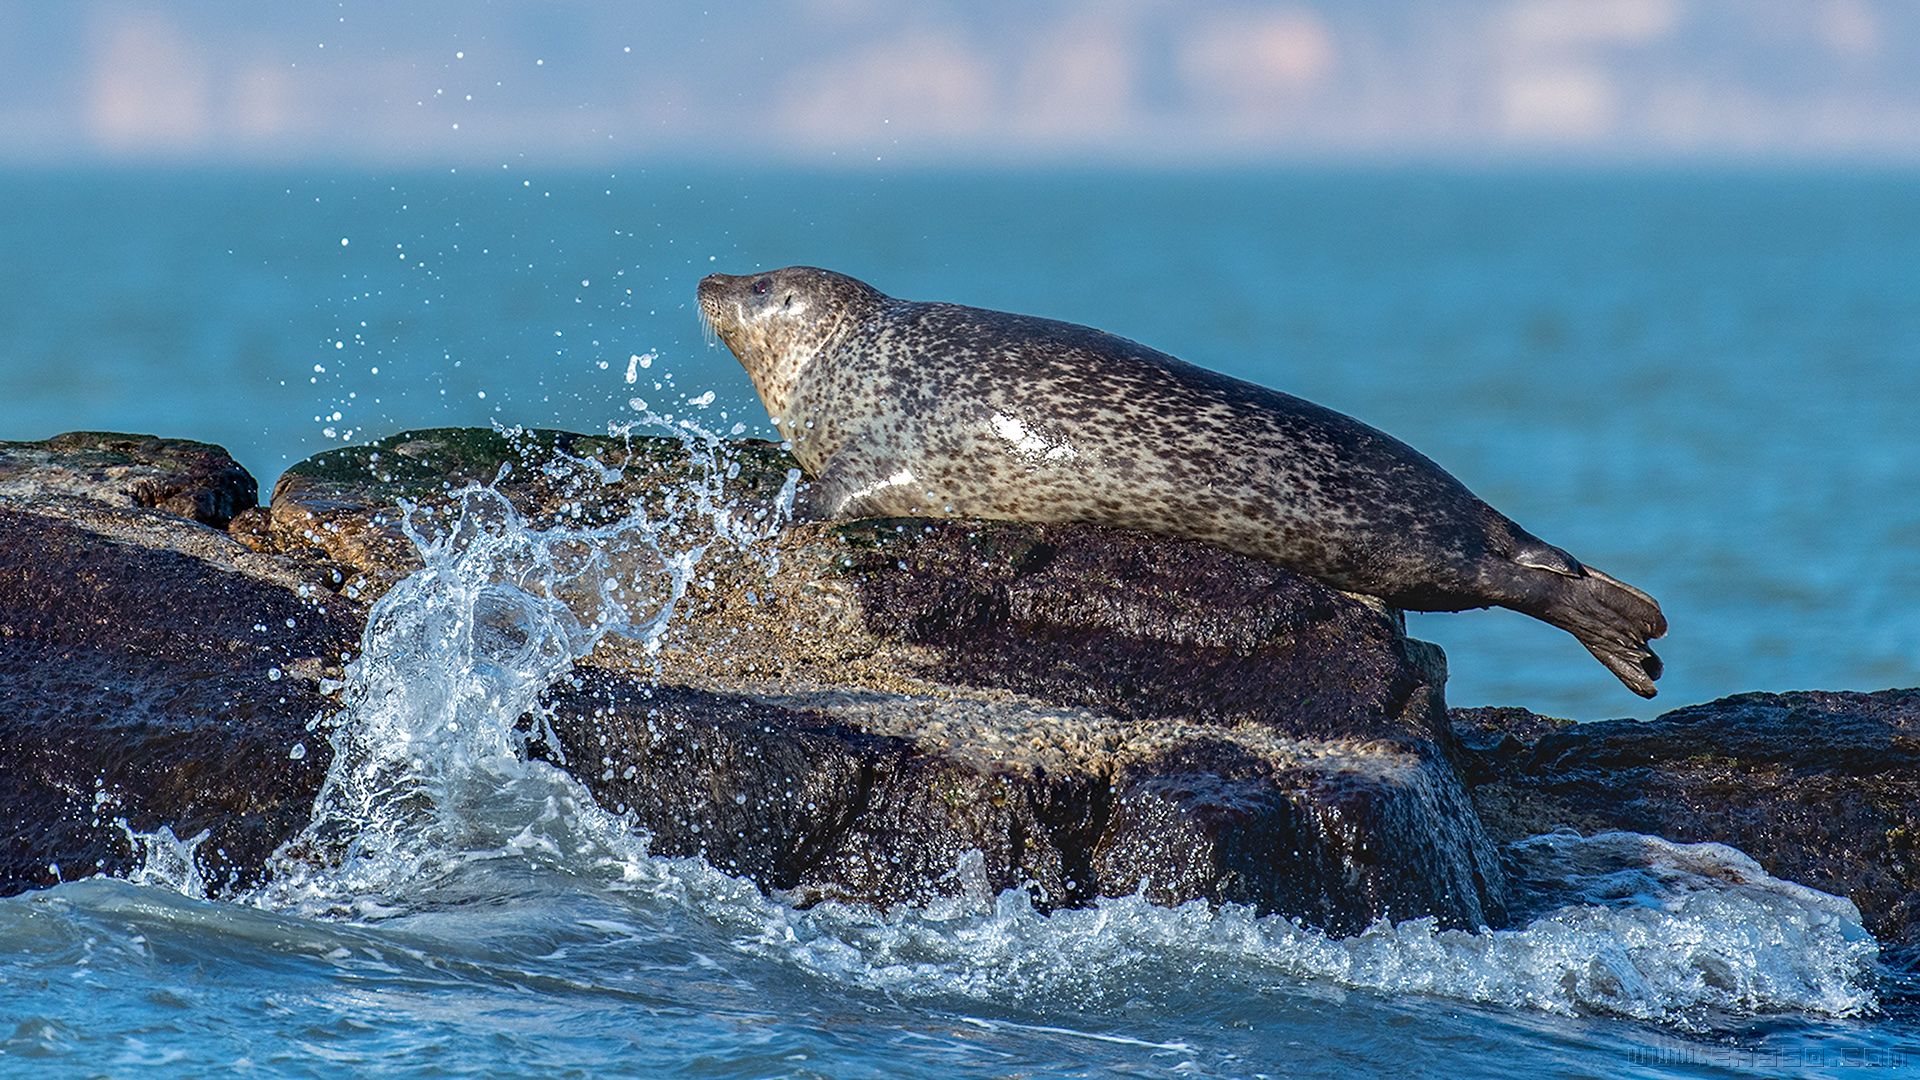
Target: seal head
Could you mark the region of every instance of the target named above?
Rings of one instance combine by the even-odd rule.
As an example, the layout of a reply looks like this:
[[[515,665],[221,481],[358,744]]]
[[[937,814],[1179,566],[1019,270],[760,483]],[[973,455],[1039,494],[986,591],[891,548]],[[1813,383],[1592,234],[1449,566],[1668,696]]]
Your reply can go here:
[[[887,298],[873,288],[847,275],[817,268],[796,266],[751,275],[708,274],[697,287],[702,320],[743,364],[764,406],[776,421],[788,413],[796,385],[809,362],[847,336],[863,318],[879,310]]]

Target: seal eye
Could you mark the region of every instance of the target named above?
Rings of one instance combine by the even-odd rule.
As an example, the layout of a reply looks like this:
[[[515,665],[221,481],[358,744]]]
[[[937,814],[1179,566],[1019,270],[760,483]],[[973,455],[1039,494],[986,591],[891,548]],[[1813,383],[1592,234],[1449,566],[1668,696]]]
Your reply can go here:
[[[762,278],[754,282],[751,287],[751,292],[755,295],[766,295],[770,290],[770,283],[769,279]]]

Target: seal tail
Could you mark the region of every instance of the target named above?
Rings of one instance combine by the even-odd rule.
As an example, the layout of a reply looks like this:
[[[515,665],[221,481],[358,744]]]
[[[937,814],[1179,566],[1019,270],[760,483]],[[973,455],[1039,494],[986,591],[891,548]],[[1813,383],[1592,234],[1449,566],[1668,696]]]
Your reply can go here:
[[[1664,635],[1668,626],[1657,602],[1649,595],[1591,567],[1573,563],[1574,573],[1554,573],[1536,593],[1537,599],[1527,612],[1572,634],[1633,692],[1648,699],[1656,695],[1655,681],[1662,676],[1663,664],[1647,643]]]

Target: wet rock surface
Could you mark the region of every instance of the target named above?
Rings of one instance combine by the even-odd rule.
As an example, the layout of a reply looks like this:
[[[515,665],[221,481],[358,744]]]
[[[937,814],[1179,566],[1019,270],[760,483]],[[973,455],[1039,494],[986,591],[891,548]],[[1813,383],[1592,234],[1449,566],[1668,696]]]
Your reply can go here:
[[[309,585],[217,531],[159,510],[111,508],[93,499],[41,494],[30,500],[0,496],[0,705],[0,894],[97,873],[125,873],[139,864],[127,828],[147,833],[168,826],[182,840],[208,833],[198,850],[201,873],[215,886],[241,885],[256,879],[273,849],[303,825],[328,762],[328,745],[306,727],[327,706],[319,682],[357,639],[360,615],[354,606]]]
[[[1398,614],[1264,564],[1193,544],[1098,528],[902,520],[793,525],[758,543],[711,542],[659,642],[609,638],[545,695],[529,743],[650,834],[657,854],[698,855],[802,902],[831,898],[888,904],[1025,886],[1044,907],[1139,891],[1158,901],[1231,900],[1346,933],[1377,919],[1432,915],[1451,925],[1497,925],[1527,902],[1508,883],[1499,845],[1551,829],[1630,830],[1739,846],[1774,874],[1852,897],[1884,938],[1915,940],[1914,814],[1919,693],[1746,695],[1640,722],[1569,725],[1515,709],[1445,710],[1440,652],[1406,637]],[[197,853],[210,882],[247,883],[305,822],[330,752],[308,723],[336,705],[321,689],[359,639],[368,604],[421,563],[401,519],[428,538],[452,528],[464,485],[490,481],[534,527],[594,528],[637,514],[697,529],[696,497],[718,497],[750,531],[768,532],[793,463],[771,443],[737,443],[716,459],[666,439],[446,430],[411,432],[301,462],[258,509],[218,448],[142,437],[89,435],[0,447],[0,837],[0,890],[135,865],[123,828],[210,834]],[[626,581],[656,581],[658,552],[613,543],[608,565]]]
[[[1502,841],[1567,828],[1587,833],[1629,829],[1681,842],[1711,841],[1729,844],[1752,856],[1768,873],[1853,899],[1876,937],[1906,946],[1920,944],[1920,689],[1866,692],[1747,693],[1671,712],[1649,722],[1622,720],[1574,725],[1515,709],[1455,709],[1452,716],[1468,753],[1474,800],[1489,830]]]
[[[362,445],[327,452],[291,466],[276,482],[266,515],[250,525],[249,546],[302,560],[348,595],[372,599],[423,564],[402,526],[409,507],[418,528],[429,536],[444,531],[459,508],[454,492],[473,484],[495,485],[534,526],[588,526],[621,520],[637,505],[663,515],[691,479],[721,480],[699,476],[706,463],[676,439],[593,436],[553,430],[505,431],[451,428],[405,432]],[[771,443],[749,441],[736,444],[728,460],[737,473],[725,482],[733,496],[770,502],[794,464]]]
[[[1504,877],[1448,756],[1435,652],[1403,637],[1397,616],[1290,574],[1210,549],[1093,528],[885,522],[789,530],[778,569],[750,611],[737,585],[705,589],[682,616],[687,632],[659,657],[659,688],[613,645],[591,657],[579,683],[550,695],[549,729],[558,754],[602,801],[633,813],[663,854],[697,854],[805,899],[828,897],[882,903],[1027,884],[1043,906],[1142,892],[1161,903],[1204,898],[1289,914],[1341,933],[1376,919],[1435,915],[1451,925],[1482,925],[1505,918]],[[724,655],[759,658],[747,675],[697,664],[688,643],[726,630]],[[1188,590],[1231,581],[1231,604],[1204,605]],[[832,670],[811,643],[830,643],[847,662]],[[970,877],[955,870],[977,851]]]

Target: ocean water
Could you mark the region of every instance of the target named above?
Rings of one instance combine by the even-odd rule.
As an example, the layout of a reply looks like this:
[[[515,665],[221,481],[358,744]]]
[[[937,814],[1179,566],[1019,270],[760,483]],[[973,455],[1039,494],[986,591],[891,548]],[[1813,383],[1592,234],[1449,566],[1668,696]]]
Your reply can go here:
[[[1517,704],[1577,718],[1642,714],[1739,690],[1914,685],[1920,660],[1920,507],[1913,498],[1920,358],[1920,178],[1899,174],[1306,171],[1275,174],[811,174],[652,169],[540,174],[515,167],[407,175],[35,172],[0,177],[0,439],[82,428],[152,431],[224,443],[264,480],[316,449],[415,425],[493,422],[593,430],[635,421],[765,433],[764,418],[730,356],[701,339],[691,289],[704,272],[807,262],[848,270],[897,295],[948,299],[1084,321],[1358,415],[1419,447],[1532,530],[1661,597],[1674,627],[1660,701],[1641,705],[1560,633],[1504,612],[1417,617],[1414,631],[1447,647],[1454,704]],[[492,513],[388,597],[348,681],[338,760],[314,833],[338,857],[323,867],[290,862],[266,889],[211,896],[192,870],[191,838],[146,836],[147,871],[0,900],[0,1071],[104,1074],[1007,1075],[1897,1075],[1920,1066],[1913,958],[1878,948],[1846,902],[1768,878],[1736,851],[1629,836],[1536,839],[1512,854],[1558,894],[1511,929],[1468,934],[1407,922],[1342,941],[1233,908],[1161,910],[1131,898],[1042,917],[1014,893],[886,914],[831,905],[801,910],[691,861],[662,859],[563,776],[514,755],[519,708],[603,632],[670,633],[670,609],[581,602],[540,556],[552,540]],[[693,499],[678,534],[634,521],[604,539],[657,544],[691,573],[705,543],[754,543],[709,500]],[[507,611],[522,633],[477,636]]]

